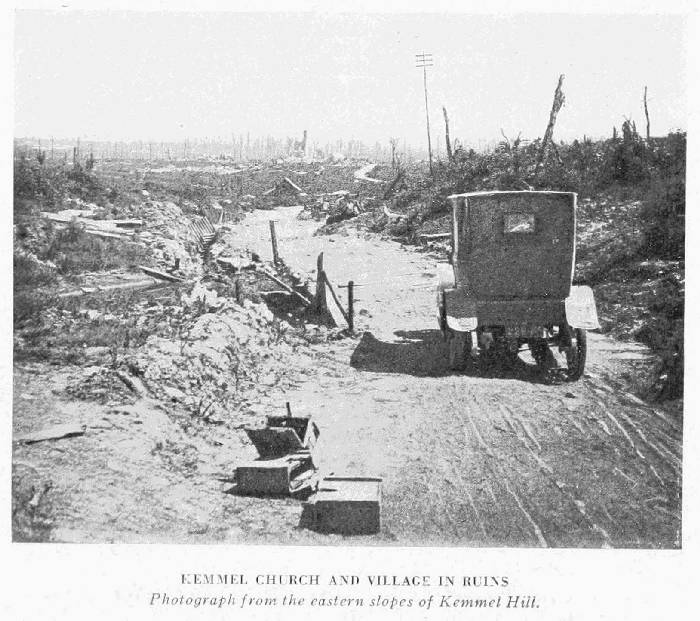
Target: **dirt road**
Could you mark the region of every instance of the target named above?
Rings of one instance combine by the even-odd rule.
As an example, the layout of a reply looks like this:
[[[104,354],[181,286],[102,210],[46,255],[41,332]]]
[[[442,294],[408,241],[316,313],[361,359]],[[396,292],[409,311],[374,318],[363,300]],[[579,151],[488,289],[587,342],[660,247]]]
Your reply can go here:
[[[297,380],[284,390],[270,385],[260,415],[289,401],[295,412],[313,414],[322,431],[317,456],[324,473],[377,475],[383,478],[382,532],[370,537],[324,536],[298,527],[301,508],[298,501],[239,497],[224,492],[231,486],[219,480],[253,450],[243,443],[241,430],[217,426],[207,438],[185,433],[188,425],[147,398],[125,408],[68,400],[64,391],[73,371],[40,364],[21,364],[15,370],[15,434],[34,429],[43,424],[82,421],[87,429],[85,436],[33,445],[14,445],[14,460],[51,477],[57,492],[55,540],[64,541],[130,541],[420,545],[593,547],[677,547],[680,543],[681,420],[666,410],[642,402],[630,392],[634,380],[652,361],[645,348],[590,333],[588,371],[580,382],[551,385],[539,380],[525,354],[513,370],[459,375],[447,369],[447,353],[435,320],[434,281],[440,258],[360,233],[312,236],[319,223],[296,219],[298,208],[284,208],[271,212],[257,211],[236,227],[237,242],[269,258],[269,217],[277,219],[280,253],[291,267],[312,272],[319,251],[325,253],[325,269],[334,283],[357,282],[357,337],[314,345]]]
[[[314,415],[322,428],[319,461],[328,472],[377,475],[384,478],[383,533],[377,538],[404,544],[542,546],[677,546],[680,541],[681,424],[661,410],[647,405],[629,392],[629,378],[652,362],[648,352],[640,345],[619,342],[591,332],[588,371],[580,382],[549,385],[539,380],[526,353],[513,371],[495,370],[489,377],[455,374],[447,368],[447,352],[436,323],[434,284],[437,263],[446,259],[419,253],[392,242],[341,235],[307,237],[313,223],[296,221],[294,207],[276,211],[281,255],[293,266],[313,270],[317,253],[324,251],[325,269],[335,284],[353,279],[357,283],[358,339],[345,341],[333,353],[332,375],[316,378],[279,397]],[[265,224],[269,215],[259,212],[242,225],[249,245],[264,255],[269,254]]]

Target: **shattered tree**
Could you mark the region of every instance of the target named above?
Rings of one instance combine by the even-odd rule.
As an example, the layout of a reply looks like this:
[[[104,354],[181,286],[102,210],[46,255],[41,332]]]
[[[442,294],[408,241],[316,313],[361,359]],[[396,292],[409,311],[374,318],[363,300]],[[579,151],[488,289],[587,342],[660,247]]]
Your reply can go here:
[[[552,139],[554,127],[558,113],[565,102],[565,97],[562,90],[564,75],[560,74],[555,92],[549,119],[542,141],[538,155],[536,164],[535,175],[539,172],[545,156],[547,147],[549,143],[553,143]]]
[[[445,135],[446,147],[448,162],[452,162],[453,158],[453,152],[450,138],[449,127],[449,120],[446,108],[447,107],[443,106],[443,112],[445,124]]]
[[[643,99],[644,109],[646,121],[646,140],[648,144],[650,141],[650,123],[647,102],[647,85],[644,88],[644,94]]]

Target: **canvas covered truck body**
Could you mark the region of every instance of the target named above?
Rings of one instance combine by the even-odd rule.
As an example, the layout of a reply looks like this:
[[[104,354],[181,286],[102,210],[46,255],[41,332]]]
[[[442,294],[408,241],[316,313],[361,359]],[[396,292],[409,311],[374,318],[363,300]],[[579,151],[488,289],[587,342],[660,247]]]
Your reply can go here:
[[[576,198],[575,193],[522,191],[518,192],[485,192],[460,194],[449,197],[452,204],[452,243],[451,272],[442,280],[438,293],[440,327],[452,341],[452,347],[492,353],[496,351],[516,356],[522,344],[528,344],[536,360],[544,363],[545,348],[554,343],[573,362],[572,346],[579,351],[579,362],[585,362],[585,330],[599,328],[593,294],[588,286],[571,286],[575,262]],[[575,368],[571,374],[579,376],[583,369]],[[458,360],[461,354],[453,352]]]

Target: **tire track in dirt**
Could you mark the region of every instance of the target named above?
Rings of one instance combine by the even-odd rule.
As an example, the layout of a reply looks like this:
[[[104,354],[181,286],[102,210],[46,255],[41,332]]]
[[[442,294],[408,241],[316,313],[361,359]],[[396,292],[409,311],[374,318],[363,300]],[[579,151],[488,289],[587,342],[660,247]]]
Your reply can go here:
[[[302,248],[289,248],[282,254],[293,267],[312,272],[317,252],[324,251],[327,273],[336,282],[362,278],[357,326],[362,337],[336,344],[333,359],[319,357],[319,364],[333,366],[336,374],[324,387],[324,396],[315,391],[304,407],[320,413],[317,419],[327,440],[323,456],[338,473],[360,464],[368,473],[384,476],[384,535],[378,539],[402,544],[548,546],[621,546],[672,547],[679,544],[680,426],[659,408],[652,408],[623,391],[620,373],[640,348],[593,334],[589,335],[589,362],[591,373],[575,384],[546,385],[538,382],[523,360],[514,372],[456,375],[447,369],[445,348],[435,327],[434,293],[429,289],[412,288],[390,275],[412,273],[417,275],[437,272],[435,258],[407,251],[393,242],[361,239],[351,231],[345,236],[316,237]],[[306,399],[310,391],[302,386],[283,395],[284,400]],[[340,379],[352,379],[356,395]]]

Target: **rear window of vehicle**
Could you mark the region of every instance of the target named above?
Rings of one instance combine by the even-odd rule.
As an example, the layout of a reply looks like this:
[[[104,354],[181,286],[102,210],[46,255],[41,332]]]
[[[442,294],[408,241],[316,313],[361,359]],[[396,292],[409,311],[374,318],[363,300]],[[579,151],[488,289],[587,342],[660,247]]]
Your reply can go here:
[[[504,234],[535,233],[535,218],[534,214],[518,213],[504,214]]]

